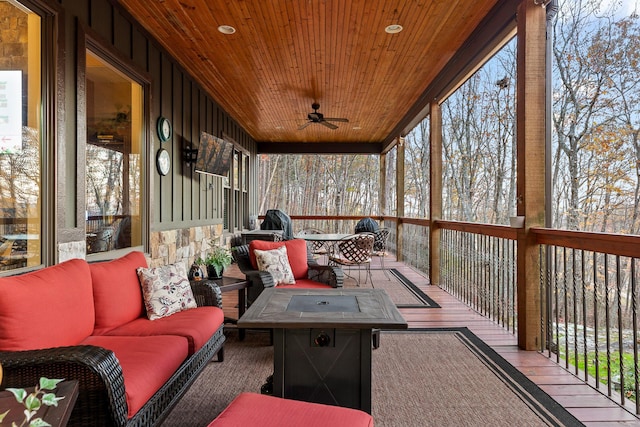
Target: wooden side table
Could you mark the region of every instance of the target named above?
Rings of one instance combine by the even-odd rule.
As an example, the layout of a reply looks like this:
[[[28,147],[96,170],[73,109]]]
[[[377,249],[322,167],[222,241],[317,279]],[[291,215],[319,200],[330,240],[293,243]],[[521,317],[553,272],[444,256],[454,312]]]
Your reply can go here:
[[[221,279],[203,279],[203,282],[213,282],[219,287],[221,292],[223,293],[236,290],[238,291],[238,318],[242,317],[246,309],[246,289],[248,286],[248,282],[244,279],[233,277],[226,277],[226,276]],[[225,318],[225,323],[237,324],[237,319]],[[243,340],[245,336],[245,329],[239,329],[239,339]]]
[[[64,397],[64,399],[60,400],[57,407],[43,405],[38,412],[37,417],[41,418],[54,427],[65,427],[69,419],[78,395],[78,380],[61,381],[57,386],[55,393],[57,397]],[[24,418],[24,406],[17,401],[12,393],[8,391],[0,391],[0,413],[10,410],[3,422],[10,426],[12,421],[19,425]],[[33,387],[25,390],[29,393],[33,391]]]

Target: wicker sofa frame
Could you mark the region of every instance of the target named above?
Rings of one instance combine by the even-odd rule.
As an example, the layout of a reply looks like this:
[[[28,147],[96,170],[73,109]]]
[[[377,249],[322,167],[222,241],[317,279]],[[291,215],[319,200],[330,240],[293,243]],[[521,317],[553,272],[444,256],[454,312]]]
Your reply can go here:
[[[131,419],[127,419],[127,408],[122,368],[113,352],[97,346],[75,346],[36,350],[9,352],[0,352],[0,361],[4,371],[2,387],[25,387],[37,384],[40,377],[74,379],[79,381],[79,394],[67,426],[158,426],[170,412],[200,373],[216,354],[219,362],[224,360],[223,345],[225,338],[222,325],[199,351],[190,356],[171,377]],[[191,282],[191,284],[198,306],[217,306],[222,308],[222,296],[220,290],[214,282]]]

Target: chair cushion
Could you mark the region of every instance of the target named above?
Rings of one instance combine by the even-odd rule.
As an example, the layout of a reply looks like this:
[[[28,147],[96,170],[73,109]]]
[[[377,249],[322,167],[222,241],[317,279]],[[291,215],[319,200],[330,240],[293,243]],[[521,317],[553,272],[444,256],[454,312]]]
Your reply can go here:
[[[249,245],[249,252],[251,263],[254,269],[258,269],[258,267],[254,251],[255,249],[262,250],[271,250],[283,246],[287,246],[287,255],[292,272],[295,280],[301,279],[305,279],[308,277],[307,250],[306,242],[302,239],[295,239],[291,240],[278,242],[273,242],[257,240],[251,241]]]
[[[90,336],[81,343],[85,345],[92,345],[102,347],[114,352],[122,368],[124,380],[126,399],[128,407],[128,419],[136,414],[140,409],[168,380],[178,369],[188,356],[188,344],[186,338],[177,336],[156,336],[140,337],[104,336]]]
[[[175,335],[187,338],[189,345],[189,355],[193,354],[201,349],[203,345],[207,342],[222,325],[224,320],[224,314],[221,308],[209,306],[205,306],[179,312],[168,317],[164,317],[153,321],[145,317],[141,317],[117,328],[111,330],[105,335],[114,336],[143,336],[166,335]]]
[[[276,286],[283,284],[295,284],[295,280],[287,256],[287,249],[284,245],[278,248],[270,250],[263,250],[255,249],[254,252],[259,270],[269,272],[273,277]]]
[[[188,278],[185,265],[181,263],[165,265],[153,268],[138,268],[137,270],[142,290],[143,297],[148,319],[155,320],[185,310],[196,308],[197,306]]]
[[[93,294],[89,266],[85,260],[74,259],[33,272],[15,276],[0,278],[0,350],[8,351],[29,350],[63,346],[76,345],[92,333],[95,321]]]
[[[93,285],[93,294],[95,302],[96,315],[94,336],[100,334],[145,315],[141,289],[139,280],[136,271],[137,267],[147,267],[147,262],[143,252],[135,251],[112,261],[98,262],[89,264]]]
[[[306,402],[246,392],[240,394],[207,427],[232,427],[249,426],[272,427],[324,427],[328,426],[337,427],[373,427],[373,417],[365,412],[360,410],[323,404]]]

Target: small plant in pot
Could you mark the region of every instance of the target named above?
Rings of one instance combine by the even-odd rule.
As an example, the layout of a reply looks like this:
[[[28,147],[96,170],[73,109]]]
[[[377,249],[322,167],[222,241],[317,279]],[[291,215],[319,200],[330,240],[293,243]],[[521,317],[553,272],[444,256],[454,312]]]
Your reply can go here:
[[[227,248],[219,246],[215,246],[207,256],[204,261],[207,267],[207,271],[209,279],[214,279],[221,278],[223,273],[224,269],[232,263],[232,257],[231,252]]]

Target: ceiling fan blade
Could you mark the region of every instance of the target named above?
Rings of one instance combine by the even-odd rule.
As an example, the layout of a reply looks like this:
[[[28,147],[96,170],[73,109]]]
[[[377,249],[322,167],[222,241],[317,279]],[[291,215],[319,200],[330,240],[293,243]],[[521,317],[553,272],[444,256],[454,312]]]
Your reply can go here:
[[[299,127],[298,126],[298,130],[302,130],[304,129],[312,123],[314,122],[310,121],[305,123]]]
[[[345,118],[324,118],[325,121],[346,122],[344,123],[349,122],[349,120]]]
[[[327,127],[331,129],[336,129],[339,127],[335,125],[326,121],[320,121],[318,123]]]

